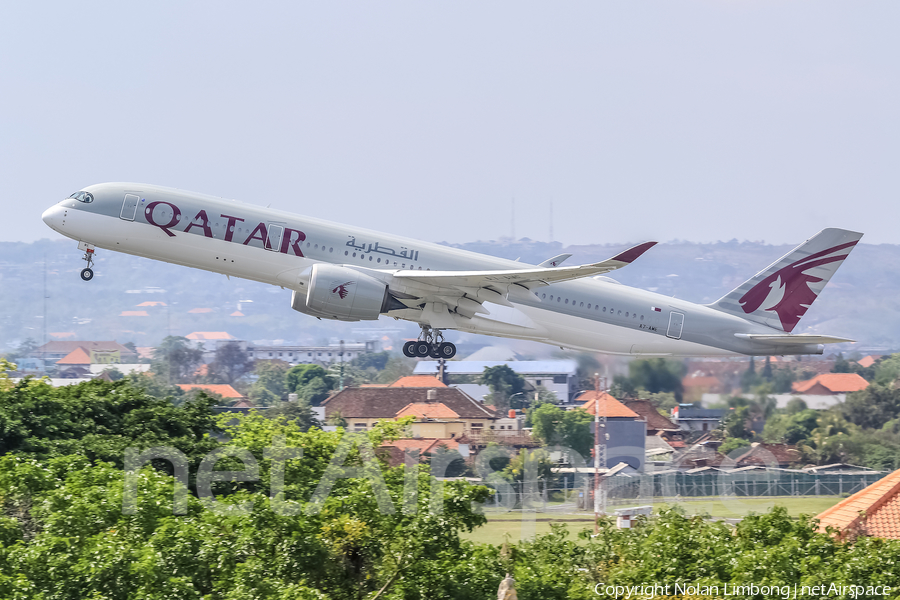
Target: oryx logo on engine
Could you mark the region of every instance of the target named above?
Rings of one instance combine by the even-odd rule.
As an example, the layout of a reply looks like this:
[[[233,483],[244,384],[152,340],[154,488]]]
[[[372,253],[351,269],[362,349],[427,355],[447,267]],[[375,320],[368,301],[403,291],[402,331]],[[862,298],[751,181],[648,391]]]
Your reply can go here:
[[[352,285],[356,282],[352,281],[348,281],[339,285],[332,289],[332,293],[339,295],[340,299],[345,299],[349,293],[348,286]]]

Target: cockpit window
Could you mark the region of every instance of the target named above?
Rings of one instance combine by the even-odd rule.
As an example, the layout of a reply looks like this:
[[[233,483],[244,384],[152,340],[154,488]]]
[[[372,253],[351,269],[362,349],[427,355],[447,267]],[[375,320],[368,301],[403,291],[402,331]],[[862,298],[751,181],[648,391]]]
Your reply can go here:
[[[69,198],[75,199],[81,202],[88,203],[93,202],[93,196],[88,192],[80,191],[72,194]]]

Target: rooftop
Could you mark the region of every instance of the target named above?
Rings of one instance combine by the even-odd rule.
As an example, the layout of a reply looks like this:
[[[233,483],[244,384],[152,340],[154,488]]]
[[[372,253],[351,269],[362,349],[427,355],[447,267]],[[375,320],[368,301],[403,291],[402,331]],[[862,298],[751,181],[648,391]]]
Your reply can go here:
[[[185,391],[188,391],[194,389],[199,389],[218,394],[226,398],[242,398],[244,397],[231,386],[226,384],[178,384],[178,387]]]
[[[420,388],[353,387],[347,388],[322,402],[328,417],[337,411],[345,418],[394,419],[401,410],[412,404],[426,403],[428,391],[433,389],[435,397],[432,404],[443,404],[463,419],[494,419],[498,416],[492,408],[483,405],[456,388],[444,387]]]
[[[436,402],[418,402],[409,404],[396,413],[397,418],[408,416],[413,416],[419,419],[458,419],[460,415],[442,403]]]
[[[793,391],[799,393],[806,393],[819,385],[834,394],[851,392],[863,390],[869,385],[867,381],[859,375],[855,373],[825,373],[817,376],[809,380],[793,383]]]
[[[84,365],[91,364],[91,358],[84,348],[78,347],[57,362],[58,365]]]
[[[446,385],[435,377],[430,375],[414,375],[410,376],[402,377],[388,386],[393,388],[404,387],[426,388],[447,387]]]
[[[900,539],[900,470],[897,470],[821,513],[817,517],[820,522],[819,530],[824,532],[829,525],[839,531],[841,536],[854,537],[859,534],[890,539]]]
[[[655,406],[649,400],[643,399],[635,400],[624,400],[623,404],[628,408],[636,413],[647,422],[647,429],[661,431],[680,431],[680,428],[670,420],[659,412]]]
[[[584,402],[580,407],[592,415],[596,414],[595,408],[598,400],[600,407],[600,416],[611,417],[638,418],[640,416],[636,412],[626,406],[621,402],[606,392],[599,392],[599,399],[595,390],[590,390],[579,396],[578,400]]]

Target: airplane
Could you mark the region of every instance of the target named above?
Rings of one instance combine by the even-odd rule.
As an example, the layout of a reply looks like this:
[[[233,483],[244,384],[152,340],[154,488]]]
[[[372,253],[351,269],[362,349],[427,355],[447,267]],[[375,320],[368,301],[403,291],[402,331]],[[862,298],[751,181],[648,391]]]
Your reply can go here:
[[[322,319],[345,321],[376,320],[383,316],[415,322],[422,328],[417,340],[405,343],[403,353],[410,357],[453,358],[457,347],[443,338],[448,330],[535,341],[570,349],[633,356],[751,356],[823,354],[824,344],[854,341],[847,338],[791,332],[863,234],[836,228],[824,229],[714,303],[702,305],[621,284],[605,275],[632,263],[657,242],[644,242],[601,262],[572,266],[559,266],[572,255],[564,254],[533,265],[206,195],[140,183],[106,183],[87,186],[43,212],[42,220],[56,231],[77,241],[87,263],[80,278],[90,282],[96,249],[111,250],[275,285],[291,290],[292,309]]]

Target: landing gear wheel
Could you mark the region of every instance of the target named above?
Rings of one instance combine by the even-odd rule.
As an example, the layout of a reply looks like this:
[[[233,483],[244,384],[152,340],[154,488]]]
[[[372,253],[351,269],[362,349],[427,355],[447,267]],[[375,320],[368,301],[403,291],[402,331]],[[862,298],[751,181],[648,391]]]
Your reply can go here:
[[[440,344],[438,348],[438,358],[449,359],[455,356],[457,351],[456,347],[453,343],[445,342]]]
[[[430,355],[431,349],[431,345],[428,343],[423,341],[415,342],[415,355],[418,357],[426,357]]]
[[[89,281],[93,278],[94,274],[91,268],[84,268],[81,272],[80,274],[81,278],[85,281]]]
[[[430,352],[429,355],[430,357],[435,359],[439,359],[442,357],[441,356],[439,352],[439,348],[435,347],[432,347]]]
[[[403,354],[407,357],[412,358],[416,357],[416,353],[415,348],[417,342],[413,341],[407,341],[403,346]]]

